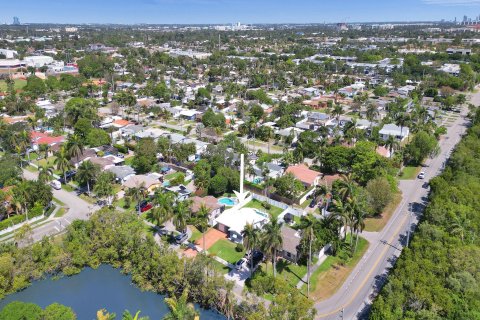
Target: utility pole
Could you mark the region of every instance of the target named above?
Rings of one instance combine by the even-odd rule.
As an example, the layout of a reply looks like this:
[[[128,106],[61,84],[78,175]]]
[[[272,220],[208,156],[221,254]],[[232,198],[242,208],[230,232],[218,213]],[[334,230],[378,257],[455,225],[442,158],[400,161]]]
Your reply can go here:
[[[411,201],[408,206],[408,210],[407,214],[409,215],[409,219],[407,231],[407,241],[406,246],[408,249],[410,240],[411,226],[412,208],[413,207]]]

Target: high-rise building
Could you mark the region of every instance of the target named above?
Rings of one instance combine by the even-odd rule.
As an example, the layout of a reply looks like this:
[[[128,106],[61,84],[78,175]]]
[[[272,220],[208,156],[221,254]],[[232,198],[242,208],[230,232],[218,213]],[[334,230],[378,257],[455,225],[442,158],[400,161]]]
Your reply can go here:
[[[463,21],[465,24],[468,20],[468,17],[465,15],[464,14]]]
[[[21,24],[19,18],[15,16],[14,18],[13,16],[13,25],[20,25]]]

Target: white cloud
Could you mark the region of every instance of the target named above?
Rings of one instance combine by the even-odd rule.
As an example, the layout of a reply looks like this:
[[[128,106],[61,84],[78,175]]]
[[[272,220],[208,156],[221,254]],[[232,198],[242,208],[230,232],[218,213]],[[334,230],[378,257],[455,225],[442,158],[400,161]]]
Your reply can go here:
[[[480,5],[480,0],[423,0],[424,3],[434,5],[454,6],[473,6]]]

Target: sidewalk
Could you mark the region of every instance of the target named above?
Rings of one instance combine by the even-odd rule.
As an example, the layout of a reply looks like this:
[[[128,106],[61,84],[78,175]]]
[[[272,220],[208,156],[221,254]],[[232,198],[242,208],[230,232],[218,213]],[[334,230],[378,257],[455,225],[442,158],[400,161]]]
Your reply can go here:
[[[310,271],[310,275],[312,275],[323,263],[326,259],[327,259],[328,255],[324,254],[312,267]],[[296,287],[297,289],[301,289],[303,285],[307,283],[308,279],[308,272],[306,275],[302,277],[302,278],[298,283]]]

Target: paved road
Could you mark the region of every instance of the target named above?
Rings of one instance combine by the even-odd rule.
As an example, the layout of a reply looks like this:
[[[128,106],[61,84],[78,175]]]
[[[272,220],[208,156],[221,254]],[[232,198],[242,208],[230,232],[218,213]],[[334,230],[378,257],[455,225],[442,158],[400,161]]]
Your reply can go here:
[[[370,247],[360,262],[337,293],[328,299],[314,304],[317,311],[317,319],[342,319],[343,312],[343,319],[363,319],[367,317],[371,301],[383,284],[386,278],[388,270],[392,267],[406,242],[408,228],[414,230],[427,199],[428,189],[423,187],[423,183],[438,175],[443,168],[444,163],[449,156],[454,147],[461,140],[461,135],[465,132],[468,121],[464,118],[465,112],[448,129],[448,133],[440,142],[441,153],[433,159],[428,159],[424,169],[426,176],[425,180],[419,180],[401,181],[399,186],[403,194],[403,199],[389,222],[381,232],[368,234]],[[409,203],[413,203],[413,215],[408,214]],[[475,95],[474,103],[480,102],[480,95]]]
[[[69,209],[63,217],[50,219],[43,225],[37,228],[33,229],[33,240],[38,241],[45,236],[57,234],[64,230],[73,220],[80,219],[84,220],[88,219],[89,213],[98,209],[98,207],[91,204],[78,197],[74,192],[69,192],[62,189],[60,190],[53,190],[53,197],[66,204]],[[25,170],[23,172],[24,177],[29,180],[33,180],[37,178],[38,174]]]

